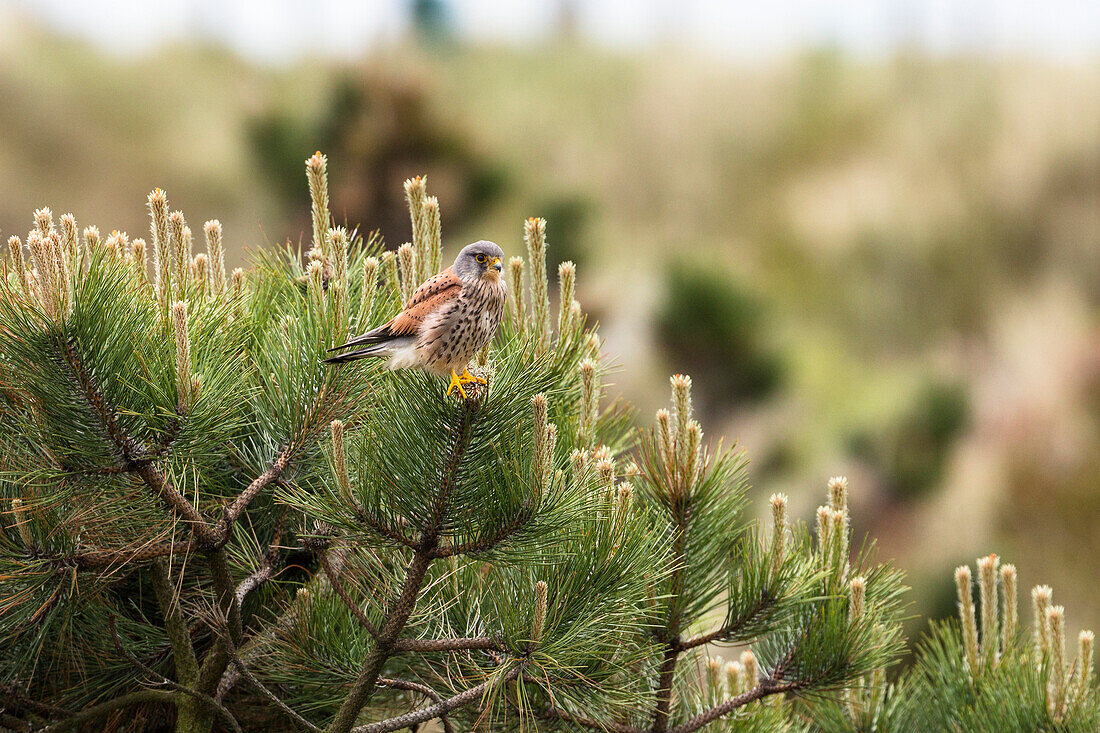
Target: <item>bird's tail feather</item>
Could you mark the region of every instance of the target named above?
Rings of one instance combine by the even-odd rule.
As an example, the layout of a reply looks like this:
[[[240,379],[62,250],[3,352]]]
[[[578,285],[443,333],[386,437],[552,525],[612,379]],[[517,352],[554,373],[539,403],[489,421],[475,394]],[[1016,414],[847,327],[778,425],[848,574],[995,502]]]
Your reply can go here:
[[[358,360],[366,358],[379,357],[385,357],[390,355],[390,349],[387,343],[375,343],[374,345],[340,354],[323,360],[323,363],[332,364],[339,364]]]
[[[348,347],[383,343],[399,337],[391,332],[386,324],[354,338],[340,345],[328,349],[329,352],[337,351]]]

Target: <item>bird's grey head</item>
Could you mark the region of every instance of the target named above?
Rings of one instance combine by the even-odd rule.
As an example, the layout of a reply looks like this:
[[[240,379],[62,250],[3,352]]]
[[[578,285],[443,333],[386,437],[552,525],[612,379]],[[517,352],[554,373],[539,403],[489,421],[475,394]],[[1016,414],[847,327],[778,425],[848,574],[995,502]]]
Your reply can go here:
[[[482,240],[468,245],[461,250],[454,263],[453,269],[457,276],[464,281],[473,282],[480,280],[495,282],[500,278],[504,253],[498,245],[490,241]]]

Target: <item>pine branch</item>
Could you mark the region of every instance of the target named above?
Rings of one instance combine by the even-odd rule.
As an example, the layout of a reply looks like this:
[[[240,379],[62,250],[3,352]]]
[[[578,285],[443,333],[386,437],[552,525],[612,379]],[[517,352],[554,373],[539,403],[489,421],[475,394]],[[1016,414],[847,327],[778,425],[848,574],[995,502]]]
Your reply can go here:
[[[472,702],[494,688],[517,678],[522,670],[524,664],[520,664],[506,674],[495,679],[491,679],[428,708],[412,712],[386,720],[353,728],[351,733],[386,733],[408,727],[437,718]]]
[[[402,631],[415,606],[416,599],[422,586],[431,560],[425,552],[416,551],[406,571],[406,580],[398,597],[387,612],[385,621],[374,646],[364,663],[362,670],[345,699],[335,718],[327,730],[331,733],[346,733],[351,727],[363,706],[370,698],[382,668],[393,651],[398,634]]]
[[[240,650],[240,656],[245,663],[258,656],[266,644],[270,643],[278,633],[291,627],[297,619],[297,607],[292,605],[273,623],[268,625],[250,639]],[[229,664],[223,670],[217,686],[214,698],[220,701],[238,682],[240,675],[235,666]]]
[[[443,471],[443,480],[434,507],[425,524],[422,542],[429,553],[437,547],[442,523],[454,488],[460,464],[467,448],[472,434],[473,421],[472,417],[480,405],[475,398],[464,400],[461,416],[455,430],[455,440],[449,457]]]
[[[69,367],[85,401],[95,414],[106,437],[116,451],[121,466],[126,466],[139,458],[136,443],[127,435],[119,424],[116,414],[96,385],[93,378],[81,360],[71,339],[66,339],[62,345],[66,365]]]
[[[466,399],[463,404],[458,423],[454,432],[454,442],[442,473],[442,481],[431,512],[424,523],[419,545],[415,551],[406,571],[406,580],[399,596],[389,608],[374,647],[369,654],[360,673],[328,729],[328,733],[348,733],[363,706],[369,700],[385,663],[393,651],[395,643],[413,611],[428,569],[432,561],[431,552],[438,546],[442,525],[461,463],[472,433],[473,417],[479,406],[477,399]]]
[[[78,712],[68,719],[38,729],[37,733],[61,733],[67,731],[80,729],[87,724],[118,710],[135,705],[147,703],[158,703],[166,705],[174,705],[178,693],[164,690],[142,690],[117,697],[113,699]]]
[[[140,461],[132,464],[134,470],[143,480],[148,487],[186,521],[192,531],[200,541],[206,545],[215,545],[217,540],[209,525],[187,499],[180,494],[150,462]]]
[[[153,447],[144,447],[144,457],[151,460],[159,458],[168,452],[173,446],[179,437],[183,427],[183,422],[178,415],[169,417],[166,428]]]
[[[746,614],[725,624],[719,628],[708,633],[697,635],[686,640],[677,639],[672,642],[678,651],[682,652],[715,642],[726,640],[767,608],[769,601],[775,600],[766,592],[761,594],[755,606]]]
[[[668,733],[692,733],[738,708],[768,696],[797,690],[803,686],[796,683],[787,683],[781,684],[776,682],[773,676],[749,690],[693,717],[684,723],[669,730]]]
[[[445,701],[438,693],[426,685],[406,680],[387,678],[381,678],[377,681],[379,686],[394,689],[409,691],[418,692],[427,697],[437,704],[443,704]],[[441,714],[439,718],[445,733],[455,733],[453,726],[450,722],[446,714]]]
[[[234,716],[220,703],[210,696],[183,686],[164,676],[141,661],[122,645],[122,641],[118,633],[114,614],[109,614],[108,621],[113,643],[117,652],[128,660],[142,672],[156,680],[156,684],[166,686],[175,691],[195,698],[203,705],[216,711],[219,716],[237,733],[243,733]]]
[[[276,557],[265,557],[259,568],[239,583],[236,588],[235,593],[236,600],[238,607],[242,607],[249,594],[260,587],[274,576],[276,571],[275,562]]]
[[[253,500],[269,487],[280,482],[295,456],[307,447],[320,428],[321,421],[317,421],[318,425],[295,436],[264,472],[250,483],[234,500],[210,532],[213,544],[223,546],[231,536],[233,524],[237,521]],[[310,406],[304,423],[308,428],[323,408],[328,396],[326,389],[322,386]]]
[[[41,603],[31,616],[12,628],[12,633],[19,633],[37,624],[51,612],[63,598],[65,589],[71,585],[76,572],[66,572],[63,577],[56,573],[53,577],[58,580],[57,584],[47,600]]]
[[[509,521],[496,529],[490,536],[457,545],[440,546],[432,550],[432,558],[443,558],[487,552],[502,543],[509,537],[519,531],[533,516],[534,503],[528,502],[521,511],[517,512]]]
[[[186,521],[199,540],[209,543],[215,538],[209,526],[194,507],[173,487],[167,482],[162,474],[154,468],[148,458],[142,455],[139,447],[120,425],[115,411],[98,388],[70,339],[62,345],[66,364],[70,370],[85,401],[96,416],[105,434],[117,454],[120,466],[137,473],[154,493],[169,505],[174,512]]]
[[[708,633],[700,634],[685,640],[679,640],[674,642],[676,649],[681,652],[722,640],[736,631],[736,626],[732,625],[724,625],[724,626]]]
[[[193,645],[177,601],[164,561],[159,560],[151,566],[150,572],[153,583],[153,587],[172,649],[176,672],[182,683],[189,686],[193,685],[198,675],[199,668]]]
[[[127,466],[123,465],[99,466],[84,466],[62,465],[61,469],[68,473],[80,475],[98,476],[115,475],[129,472],[130,470]]]
[[[275,529],[274,535],[267,551],[257,570],[245,578],[236,588],[235,595],[238,607],[243,607],[244,601],[250,593],[264,584],[274,576],[277,562],[280,553],[278,547],[282,537],[283,528],[282,523],[283,517],[281,517]]]
[[[266,645],[275,639],[276,635],[288,629],[298,620],[298,610],[296,604],[292,604],[274,622],[265,626],[246,643],[240,647],[238,655],[243,663],[248,663],[260,654]],[[215,691],[214,698],[219,701],[239,682],[240,674],[235,665],[229,664],[223,670]],[[315,576],[311,584],[316,586],[314,592],[319,592],[329,581],[324,577]]]
[[[250,592],[270,578],[274,572],[274,556],[264,561],[259,569],[235,588],[223,545],[231,534],[233,524],[247,506],[263,489],[279,480],[289,461],[290,447],[280,454],[270,468],[239,495],[212,532],[215,539],[207,551],[207,562],[218,600],[219,610],[228,618],[230,630],[237,644],[243,639],[243,625],[241,615],[241,604]],[[220,638],[208,652],[199,671],[199,688],[215,692],[215,699],[222,699],[229,661],[225,644]],[[269,552],[269,557],[281,534],[281,526]],[[229,687],[235,679],[228,682]]]
[[[374,515],[363,507],[356,507],[355,515],[358,520],[366,525],[381,536],[396,542],[410,549],[416,550],[418,543],[415,539],[409,537],[398,529],[392,526],[387,522]]]
[[[340,599],[372,637],[377,639],[379,635],[378,629],[370,620],[359,606],[355,603],[341,583],[338,572],[332,566],[327,552],[321,552],[321,561],[324,572],[337,595]]]
[[[673,681],[679,653],[670,641],[664,652],[658,675],[657,702],[652,729],[654,733],[664,733],[667,729],[671,706]]]
[[[75,553],[72,557],[78,566],[89,568],[135,563],[175,555],[185,555],[197,547],[194,542],[168,542],[154,545],[150,545],[133,550],[99,550],[93,549],[85,550]]]
[[[836,689],[883,665],[894,645],[890,589],[867,584],[866,616],[853,615],[830,588],[821,592],[805,559],[763,549],[736,554],[743,483],[736,459],[713,471],[690,407],[690,379],[673,378],[675,413],[664,410],[651,444],[617,482],[612,457],[631,449],[627,418],[600,412],[599,338],[584,328],[571,262],[559,267],[558,339],[552,338],[545,263],[545,221],[528,220],[532,318],[523,309],[522,259],[511,263],[516,333],[497,340],[493,369],[498,388],[480,419],[478,398],[443,402],[427,377],[393,378],[373,393],[317,365],[315,351],[354,322],[369,322],[379,263],[362,252],[362,304],[348,314],[349,266],[343,229],[330,229],[324,159],[318,153],[308,164],[313,201],[313,279],[304,297],[296,291],[300,258],[276,256],[253,278],[235,270],[232,296],[215,283],[209,294],[199,265],[188,275],[189,232],[159,191],[152,196],[158,280],[155,296],[141,276],[143,255],[120,263],[118,235],[99,248],[97,231],[85,235],[89,251],[75,261],[76,317],[66,322],[63,299],[47,306],[49,320],[0,292],[0,362],[25,366],[0,411],[13,407],[13,481],[23,452],[38,466],[25,470],[29,487],[58,482],[60,509],[4,528],[17,542],[7,572],[29,588],[11,599],[1,647],[15,640],[17,678],[49,702],[86,683],[85,702],[131,691],[116,682],[120,658],[141,670],[122,679],[151,688],[75,712],[20,701],[0,687],[0,723],[23,729],[85,730],[130,717],[126,705],[174,704],[179,729],[241,729],[221,700],[242,678],[241,706],[261,706],[287,729],[322,730],[293,709],[328,717],[327,733],[384,733],[439,719],[445,733],[454,733],[455,709],[487,728],[510,709],[557,727],[629,733],[693,733],[748,704],[728,725],[769,729],[774,720],[799,725],[804,711],[749,704],[770,695]],[[130,594],[144,572],[150,573],[173,658],[154,657],[156,633],[147,639],[149,608],[121,637],[109,607],[71,606],[78,569],[99,569],[95,583],[126,577],[112,592]],[[313,443],[335,417],[360,418],[375,449],[363,451],[366,506],[356,506],[339,449],[337,494],[320,489],[326,456]],[[352,558],[324,524],[296,550],[280,546],[283,518],[274,518],[274,538],[265,549],[235,523],[270,527],[274,510],[266,499],[282,483],[279,500],[315,519],[375,537],[383,549]],[[733,671],[727,693],[712,665],[699,698],[678,658],[708,644],[757,638],[766,673]],[[416,257],[406,248],[401,280],[412,287],[437,267],[438,203],[427,199],[413,209]],[[520,409],[535,390],[552,397],[559,450],[537,429],[534,494],[523,461],[529,451]],[[294,601],[255,610],[280,575],[301,553],[319,557],[323,572],[312,572]],[[455,629],[530,629],[515,648],[510,634],[414,639],[429,598]],[[196,329],[195,350],[160,350],[169,303],[189,298]],[[94,511],[107,512],[106,539],[78,539],[69,553],[37,546],[94,520]],[[435,559],[508,552],[508,564],[454,567],[454,586],[431,573]],[[404,679],[382,677],[396,668],[438,663],[451,672],[446,699],[411,673]],[[410,712],[364,725],[372,696]],[[171,578],[165,558],[178,554],[207,565]],[[725,619],[704,627],[701,621],[726,589],[731,599]],[[511,707],[505,686],[517,680],[517,695],[533,693],[537,708]],[[1087,689],[1091,675],[1064,663],[1066,687]],[[30,286],[56,292],[59,272],[40,269]],[[834,529],[827,569],[848,567]],[[387,289],[397,285],[395,257],[382,255]],[[50,417],[40,431],[17,432],[37,411]],[[211,221],[207,233],[213,269],[221,228]],[[66,493],[88,487],[91,502],[65,506]],[[571,477],[556,470],[570,452],[582,456]],[[353,384],[374,404],[362,414],[352,402]],[[515,590],[536,580],[534,604],[524,604]],[[63,220],[66,249],[75,249],[76,222]],[[356,573],[379,574],[384,591],[366,587]],[[105,613],[117,654],[101,646]],[[586,512],[598,476],[604,503]],[[528,674],[534,649],[542,649],[538,680]],[[783,549],[785,521],[778,521],[773,548]],[[32,672],[47,658],[56,680]],[[289,487],[291,472],[308,477],[308,487]],[[68,455],[52,456],[50,442],[67,444]],[[334,607],[328,585],[355,618]],[[397,305],[388,291],[375,311]],[[51,228],[44,209],[38,242]],[[61,384],[35,391],[41,377]],[[121,300],[125,287],[145,301]],[[495,666],[477,669],[482,652]],[[65,661],[70,648],[89,652]],[[41,406],[22,397],[41,393]],[[242,453],[265,451],[258,462]]]
[[[214,585],[215,594],[217,598],[219,610],[228,617],[231,633],[238,641],[242,636],[242,620],[240,614],[240,608],[237,601],[236,588],[233,582],[225,551],[220,549],[207,554],[207,562]]]
[[[239,656],[231,634],[225,632],[224,625],[219,630],[219,634],[227,647],[227,654],[233,666],[237,672],[270,702],[281,711],[300,725],[313,733],[319,733],[322,729],[310,722],[287,705],[261,683],[251,672]]]
[[[57,567],[74,567],[88,570],[113,566],[121,566],[139,563],[158,558],[175,555],[184,555],[198,547],[194,542],[170,542],[144,545],[135,549],[109,550],[90,548],[63,554],[51,554],[35,547],[30,554],[35,558],[45,560]]]
[[[218,603],[218,611],[228,619],[231,635],[235,637],[235,642],[240,643],[243,633],[240,609],[237,603],[236,592],[229,569],[224,547],[218,547],[207,554],[208,565]],[[225,642],[220,637],[206,653],[199,671],[196,687],[202,691],[216,692],[229,665],[228,650]]]
[[[485,650],[491,650],[501,652],[505,651],[495,639],[488,637],[463,637],[458,638],[426,639],[398,639],[394,647],[395,652],[416,652],[420,653],[435,652]]]
[[[288,447],[279,453],[272,465],[267,469],[237,496],[218,521],[213,531],[214,541],[219,544],[225,544],[231,532],[233,524],[255,498],[267,488],[278,481],[287,468],[290,462],[292,449]]]
[[[663,630],[666,640],[666,647],[658,675],[657,702],[653,720],[653,733],[664,733],[667,729],[671,708],[672,690],[676,667],[678,662],[680,641],[679,637],[680,615],[678,604],[684,590],[684,576],[686,567],[688,514],[685,497],[677,495],[672,502],[671,507],[676,527],[676,532],[671,559],[675,566],[670,579],[670,602],[669,617]]]
[[[25,709],[41,717],[52,718],[72,716],[74,712],[54,705],[50,705],[32,699],[20,692],[13,686],[0,684],[0,696],[9,701],[5,706],[13,705],[17,709]]]

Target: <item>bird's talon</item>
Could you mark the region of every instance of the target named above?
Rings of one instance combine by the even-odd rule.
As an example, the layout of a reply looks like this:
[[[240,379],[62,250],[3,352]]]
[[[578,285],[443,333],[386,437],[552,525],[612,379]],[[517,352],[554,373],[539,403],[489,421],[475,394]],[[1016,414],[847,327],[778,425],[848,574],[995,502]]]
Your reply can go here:
[[[487,385],[487,380],[482,377],[478,377],[471,374],[467,368],[459,378],[464,383],[476,383],[482,385]]]
[[[469,399],[463,387],[463,379],[452,370],[452,375],[446,394],[449,397],[456,388],[459,391],[463,399]]]

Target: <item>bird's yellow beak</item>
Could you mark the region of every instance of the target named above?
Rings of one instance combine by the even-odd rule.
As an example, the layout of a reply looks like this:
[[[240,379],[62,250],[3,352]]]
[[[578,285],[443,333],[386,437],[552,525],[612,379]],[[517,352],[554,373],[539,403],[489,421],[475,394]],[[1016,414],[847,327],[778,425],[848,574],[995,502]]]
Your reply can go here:
[[[501,258],[495,258],[491,261],[490,266],[498,272],[501,272],[502,268]]]

